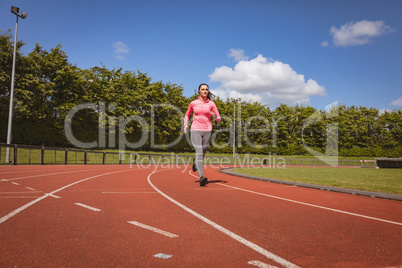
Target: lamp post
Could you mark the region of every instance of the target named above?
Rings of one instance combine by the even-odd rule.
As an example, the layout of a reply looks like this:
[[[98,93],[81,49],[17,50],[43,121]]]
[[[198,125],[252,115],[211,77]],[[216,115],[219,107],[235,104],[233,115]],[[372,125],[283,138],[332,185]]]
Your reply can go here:
[[[232,147],[233,145],[233,151],[234,165],[236,168],[236,120],[236,103],[237,105],[239,101],[240,103],[240,99],[238,98],[236,99],[234,99],[234,103],[233,120],[233,142]],[[240,137],[239,135],[238,140]],[[239,113],[238,117],[240,115]],[[241,133],[238,134],[241,135]]]
[[[14,50],[13,55],[12,76],[11,82],[10,99],[9,112],[8,127],[7,140],[7,144],[11,144],[12,137],[11,134],[12,126],[13,106],[14,84],[15,72],[16,50],[17,41],[18,23],[18,19],[20,16],[23,20],[28,15],[24,12],[19,13],[19,8],[14,6],[11,7],[11,12],[16,15],[16,27],[15,31]],[[11,148],[7,147],[6,154],[6,163],[9,163],[10,153],[10,149]]]
[[[233,122],[233,151],[234,165],[236,168],[236,164],[235,149],[236,133],[236,102],[234,102],[234,110],[233,119],[234,117]]]

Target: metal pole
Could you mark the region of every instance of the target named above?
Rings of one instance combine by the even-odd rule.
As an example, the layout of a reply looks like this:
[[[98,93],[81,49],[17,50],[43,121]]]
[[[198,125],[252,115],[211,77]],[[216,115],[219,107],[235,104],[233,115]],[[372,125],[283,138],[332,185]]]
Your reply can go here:
[[[234,104],[234,115],[233,130],[233,154],[234,162],[234,166],[236,166],[235,148],[235,144],[236,128],[236,111],[235,113],[236,105],[236,101]]]
[[[18,27],[18,14],[16,17],[16,27],[15,32],[14,49],[13,58],[12,73],[11,86],[10,95],[9,116],[8,123],[7,144],[11,144],[12,136],[11,129],[12,131],[12,126],[13,106],[14,84],[15,72],[16,52],[17,39]],[[6,156],[6,163],[9,163],[10,155],[10,149],[11,148],[7,147]]]

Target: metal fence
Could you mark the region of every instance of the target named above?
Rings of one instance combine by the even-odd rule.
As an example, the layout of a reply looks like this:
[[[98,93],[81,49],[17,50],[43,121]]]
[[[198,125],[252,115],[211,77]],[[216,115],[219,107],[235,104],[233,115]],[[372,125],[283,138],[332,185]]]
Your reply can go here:
[[[103,165],[108,164],[114,164],[149,165],[153,164],[164,165],[188,165],[193,163],[194,155],[180,155],[172,153],[168,154],[123,152],[112,152],[76,149],[69,149],[46,147],[23,145],[10,145],[0,143],[0,165],[44,165],[57,164],[61,165],[80,164],[88,165],[97,164]],[[236,165],[237,167],[248,166],[262,166],[273,167],[296,166],[362,166],[361,160],[340,160],[336,158],[320,159],[315,158],[307,159],[288,159],[274,155],[257,157],[252,157],[246,156],[225,157],[219,156],[206,156],[204,160],[205,164],[218,165]],[[6,151],[9,147],[10,162],[6,164]]]
[[[376,160],[360,160],[360,167],[363,168],[375,168],[377,167]]]

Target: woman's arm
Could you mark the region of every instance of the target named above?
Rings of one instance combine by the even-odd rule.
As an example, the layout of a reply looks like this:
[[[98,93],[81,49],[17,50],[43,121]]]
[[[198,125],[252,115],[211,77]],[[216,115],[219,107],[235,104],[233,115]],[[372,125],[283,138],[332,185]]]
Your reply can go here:
[[[189,119],[191,114],[193,111],[193,106],[191,102],[190,104],[184,118],[184,133],[186,134],[187,132]]]
[[[212,107],[213,112],[212,110],[211,113],[211,114],[213,118],[214,119],[218,122],[222,121],[221,120],[221,118],[218,110],[215,104],[215,102]]]

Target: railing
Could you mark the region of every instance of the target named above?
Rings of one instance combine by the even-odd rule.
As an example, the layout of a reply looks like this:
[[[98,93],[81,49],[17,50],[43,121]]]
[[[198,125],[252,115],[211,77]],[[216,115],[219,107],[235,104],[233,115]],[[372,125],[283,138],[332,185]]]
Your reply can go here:
[[[162,154],[126,152],[110,152],[76,149],[69,149],[46,147],[13,144],[11,145],[0,143],[0,165],[8,164],[19,165],[38,165],[61,164],[65,165],[76,164],[103,164],[114,164],[149,165],[153,164],[164,165],[188,165],[193,163],[194,155]],[[205,164],[222,165],[231,165],[235,164],[237,167],[248,166],[282,167],[289,166],[361,166],[360,160],[341,160],[330,158],[322,160],[318,159],[287,159],[273,155],[262,157],[250,157],[246,155],[245,157],[235,156],[237,157],[205,156]],[[8,147],[10,151],[10,163],[6,163],[6,151]]]
[[[62,164],[66,165],[71,164],[141,164],[164,163],[165,159],[169,159],[169,162],[173,163],[173,158],[175,163],[190,163],[190,159],[194,156],[183,156],[173,155],[140,153],[126,152],[112,152],[94,151],[78,149],[67,149],[35,146],[23,145],[14,145],[0,144],[0,164],[11,164],[15,165],[20,164],[36,164],[40,165],[51,164]],[[10,151],[10,163],[6,163],[6,151],[8,147]],[[183,160],[185,157],[187,161]]]
[[[360,160],[360,164],[361,168],[375,168],[377,167],[376,162],[376,160]]]

